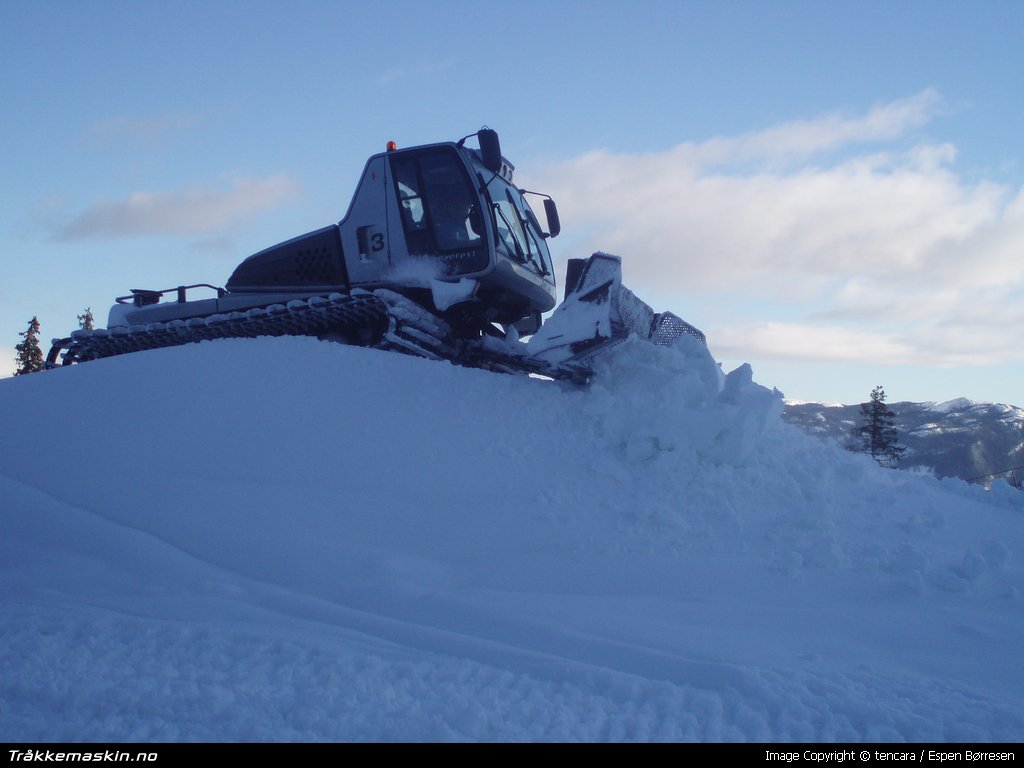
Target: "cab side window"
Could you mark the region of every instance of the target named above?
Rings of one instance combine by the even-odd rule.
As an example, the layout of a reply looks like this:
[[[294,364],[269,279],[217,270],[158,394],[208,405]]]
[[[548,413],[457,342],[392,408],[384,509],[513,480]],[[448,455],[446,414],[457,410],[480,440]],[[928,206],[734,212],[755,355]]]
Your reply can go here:
[[[420,181],[418,177],[415,160],[407,157],[393,158],[392,166],[394,171],[396,188],[398,194],[404,227],[407,232],[419,231],[427,228],[427,224]]]

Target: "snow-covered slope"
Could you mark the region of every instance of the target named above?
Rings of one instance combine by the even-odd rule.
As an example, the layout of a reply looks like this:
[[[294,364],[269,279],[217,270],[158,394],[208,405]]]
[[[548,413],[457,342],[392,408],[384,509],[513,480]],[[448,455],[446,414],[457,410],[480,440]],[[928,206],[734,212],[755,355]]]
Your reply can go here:
[[[688,340],[672,351],[631,343],[619,348],[588,391],[299,338],[222,341],[136,354],[0,382],[0,736],[1,740],[1018,740],[1024,731],[1024,673],[1021,669],[1024,495],[886,470],[783,425],[779,396],[751,382],[749,367],[724,377],[701,346]]]

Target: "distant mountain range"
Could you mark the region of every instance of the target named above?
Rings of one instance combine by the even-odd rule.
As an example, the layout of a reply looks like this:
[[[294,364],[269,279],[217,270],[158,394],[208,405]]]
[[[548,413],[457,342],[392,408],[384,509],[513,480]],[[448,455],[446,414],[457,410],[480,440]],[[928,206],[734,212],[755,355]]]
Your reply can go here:
[[[900,444],[908,448],[897,468],[930,472],[939,477],[957,477],[968,481],[988,484],[1003,477],[1019,488],[1024,484],[1024,409],[1004,404],[978,403],[963,398],[940,403],[899,402],[886,404],[895,413]],[[864,422],[859,405],[831,405],[801,402],[787,402],[783,414],[784,420],[815,436],[836,441],[844,447],[855,443],[850,431]]]

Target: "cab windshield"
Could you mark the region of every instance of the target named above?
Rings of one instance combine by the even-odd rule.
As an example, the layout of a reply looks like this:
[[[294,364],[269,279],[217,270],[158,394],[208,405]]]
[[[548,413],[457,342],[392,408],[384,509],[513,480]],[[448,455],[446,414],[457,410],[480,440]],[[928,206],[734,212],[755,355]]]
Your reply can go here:
[[[488,183],[488,191],[494,214],[497,236],[497,251],[513,260],[529,266],[541,276],[550,277],[553,273],[549,251],[539,222],[523,195],[517,189],[501,176],[494,176]]]

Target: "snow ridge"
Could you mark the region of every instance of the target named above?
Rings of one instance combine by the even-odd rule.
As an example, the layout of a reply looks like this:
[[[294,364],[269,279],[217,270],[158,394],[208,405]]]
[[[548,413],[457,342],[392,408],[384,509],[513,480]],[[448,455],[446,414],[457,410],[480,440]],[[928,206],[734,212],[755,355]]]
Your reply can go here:
[[[628,341],[603,361],[589,390],[298,338],[217,341],[147,352],[1,381],[0,552],[0,738],[10,741],[172,740],[953,741],[1017,740],[1024,726],[1017,642],[1022,630],[1022,494],[892,471],[801,433],[781,420],[782,396],[757,384],[748,365],[724,375],[706,347],[687,337],[671,350]]]

